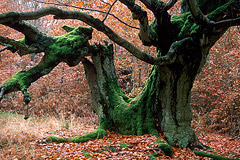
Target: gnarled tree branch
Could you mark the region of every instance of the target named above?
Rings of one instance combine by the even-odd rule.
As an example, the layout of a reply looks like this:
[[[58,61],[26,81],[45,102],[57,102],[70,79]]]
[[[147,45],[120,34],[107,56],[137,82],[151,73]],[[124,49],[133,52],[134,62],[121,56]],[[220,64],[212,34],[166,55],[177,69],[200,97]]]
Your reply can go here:
[[[214,23],[214,27],[216,28],[220,28],[228,26],[228,27],[233,26],[235,26],[240,25],[240,17],[232,19],[228,19],[220,21]]]
[[[186,37],[188,38],[185,38],[179,41],[172,43],[168,52],[165,56],[157,57],[154,64],[157,65],[165,65],[174,63],[178,54],[181,50],[182,49],[190,46],[194,44],[192,38]]]
[[[194,19],[197,24],[202,26],[206,26],[210,24],[210,20],[204,15],[198,6],[198,5],[196,1],[197,0],[186,0],[188,4],[190,11]]]
[[[115,0],[111,6],[110,7],[106,15],[102,21],[103,22],[106,20],[111,10],[114,5],[118,0]]]
[[[45,54],[37,65],[30,69],[17,72],[10,78],[3,82],[0,86],[0,98],[5,94],[19,90],[23,93],[24,97],[24,101],[27,105],[30,102],[31,98],[26,89],[34,82],[41,77],[49,73],[61,62],[66,62],[70,66],[74,66],[78,64],[84,57],[90,55],[91,46],[89,44],[88,40],[92,38],[92,28],[83,27],[79,27],[60,37],[55,37],[52,43],[47,45],[49,46],[45,49]]]
[[[1,52],[8,49],[10,47],[8,46],[4,46],[4,47],[0,49],[0,53]]]
[[[171,8],[176,4],[177,0],[170,0],[165,4],[164,9],[165,11],[169,10]]]
[[[38,30],[37,28],[30,24],[17,18],[17,17],[21,17],[25,20],[22,16],[21,13],[13,12],[8,12],[10,13],[6,13],[0,14],[0,23],[4,25],[8,26],[24,34],[27,41],[33,43],[39,41],[39,39],[48,39],[51,37],[49,37]]]
[[[10,45],[12,46],[7,46],[3,48],[8,49],[12,50],[11,51],[15,50],[19,50],[18,54],[21,56],[28,54],[41,52],[40,50],[34,47],[30,46],[27,45],[21,42],[17,41],[14,40],[6,37],[4,37],[0,35],[0,42],[2,42]]]
[[[140,28],[133,26],[132,26],[128,24],[113,14],[112,13],[108,13],[104,11],[99,10],[90,8],[76,7],[78,6],[71,5],[60,3],[42,2],[44,1],[33,0],[39,3],[48,4],[50,4],[58,6],[65,6],[79,9],[84,10],[96,12],[102,13],[110,15],[116,19],[121,23],[122,23],[127,26],[131,28],[138,29]],[[112,5],[109,3],[107,3],[103,1],[100,1],[104,3],[105,3],[110,6]]]
[[[16,20],[33,20],[48,15],[55,15],[54,18],[57,19],[76,19],[80,20],[93,27],[107,35],[110,39],[119,45],[125,48],[126,49],[136,57],[143,61],[144,61],[150,64],[154,64],[155,60],[155,58],[143,52],[126,40],[122,38],[107,26],[100,20],[90,15],[81,12],[75,11],[65,11],[55,7],[49,7],[41,9],[31,12],[25,12],[19,13],[11,12],[11,14],[9,14],[10,18],[14,18]],[[0,15],[0,23],[4,21],[6,22],[6,14],[3,15]]]
[[[135,2],[130,0],[120,0],[120,2],[124,4],[131,10],[133,17],[133,19],[137,19],[139,20],[140,30],[139,36],[143,43],[143,44],[148,46],[151,45],[152,40],[150,34],[149,24],[148,21],[147,12],[140,7],[139,5],[135,4]]]

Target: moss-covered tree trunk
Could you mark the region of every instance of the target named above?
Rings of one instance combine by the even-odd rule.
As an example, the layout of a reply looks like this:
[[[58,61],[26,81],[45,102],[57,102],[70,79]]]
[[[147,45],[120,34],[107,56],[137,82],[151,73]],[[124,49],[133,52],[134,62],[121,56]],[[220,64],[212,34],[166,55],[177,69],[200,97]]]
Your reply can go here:
[[[149,25],[148,15],[146,11],[132,0],[118,0],[123,4],[132,12],[133,18],[139,20],[139,36],[144,46],[155,46],[159,52],[154,57],[142,51],[126,40],[122,38],[104,23],[104,21],[81,12],[75,11],[65,11],[61,9],[53,7],[48,7],[35,12],[28,12],[22,13],[12,12],[0,14],[0,23],[10,27],[24,34],[26,39],[17,41],[6,37],[0,36],[0,40],[1,44],[6,44],[5,49],[0,49],[0,51],[8,49],[14,52],[19,50],[19,56],[28,54],[44,52],[45,54],[43,58],[39,64],[28,70],[18,72],[0,85],[0,101],[3,95],[17,90],[22,91],[24,97],[24,101],[27,105],[31,99],[27,91],[28,87],[35,81],[48,73],[61,62],[65,62],[70,66],[76,66],[81,60],[84,66],[91,92],[93,108],[100,118],[100,128],[97,132],[83,138],[76,140],[78,142],[104,136],[106,133],[103,129],[114,131],[123,134],[134,134],[141,135],[146,133],[158,135],[160,131],[164,132],[168,141],[171,145],[178,146],[183,148],[198,142],[197,138],[191,127],[192,113],[190,102],[191,90],[195,78],[201,69],[206,60],[209,50],[228,28],[239,24],[239,0],[215,0],[211,1],[203,0],[182,0],[181,4],[182,13],[179,15],[171,15],[167,12],[178,1],[172,0],[167,3],[157,0],[141,0],[148,10],[154,14],[155,20]],[[88,41],[92,38],[92,28],[80,27],[75,29],[68,26],[63,27],[68,33],[59,37],[51,37],[41,32],[35,27],[23,21],[28,20],[36,19],[49,14],[54,15],[54,19],[77,19],[82,21],[108,36],[114,42],[124,48],[137,58],[145,62],[154,65],[143,90],[136,98],[128,98],[120,88],[115,71],[112,45],[107,46],[99,45],[90,45]],[[76,141],[72,139],[63,139],[63,141]]]
[[[127,97],[120,88],[115,72],[115,71],[112,47],[111,45],[107,47],[103,46],[99,46],[97,51],[92,57],[92,62],[86,59],[83,62],[91,92],[92,102],[95,110],[98,114],[100,118],[100,127],[123,134],[133,134],[140,135],[148,133],[150,134],[157,135],[161,131],[165,132],[168,142],[172,145],[177,145],[181,147],[185,147],[198,141],[198,140],[191,126],[192,114],[192,110],[190,106],[191,89],[196,75],[199,70],[202,61],[204,61],[201,50],[195,50],[191,47],[191,51],[183,50],[183,54],[178,56],[176,63],[169,66],[153,66],[152,70],[142,92],[136,97],[132,99]]]

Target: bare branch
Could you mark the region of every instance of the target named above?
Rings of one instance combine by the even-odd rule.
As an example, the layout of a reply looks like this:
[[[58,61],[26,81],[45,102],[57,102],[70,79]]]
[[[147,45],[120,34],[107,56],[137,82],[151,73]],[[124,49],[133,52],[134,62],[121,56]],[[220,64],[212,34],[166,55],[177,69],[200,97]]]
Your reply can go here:
[[[165,4],[164,9],[166,11],[173,7],[177,1],[178,0],[170,0]]]
[[[240,17],[233,19],[228,19],[220,21],[213,23],[213,26],[217,28],[227,27],[240,25]]]
[[[133,19],[138,19],[139,21],[140,27],[140,31],[139,36],[142,41],[144,45],[151,45],[152,39],[150,37],[150,32],[148,19],[147,14],[148,13],[139,6],[140,5],[135,4],[135,2],[134,1],[126,0],[120,0],[120,2],[126,5],[131,11],[133,15]]]
[[[168,64],[173,62],[174,58],[172,58],[172,53],[176,53],[175,52],[174,46],[170,48],[170,49],[169,53],[165,56],[161,57],[153,57],[143,52],[137,48],[132,44],[126,40],[122,38],[107,26],[100,20],[90,15],[81,12],[75,11],[66,11],[59,9],[55,7],[48,7],[46,8],[31,12],[26,12],[18,13],[18,17],[16,17],[17,21],[18,19],[22,20],[25,19],[29,20],[36,19],[49,14],[55,15],[54,18],[57,19],[78,19],[95,28],[99,31],[104,33],[106,35],[113,41],[119,45],[123,47],[139,59],[150,64],[162,65],[167,63]],[[13,12],[12,15],[14,15]]]
[[[59,3],[43,2],[42,1],[34,0],[35,1],[39,3],[48,4],[50,4],[58,6],[63,6],[75,8],[83,10],[91,11],[96,12],[102,13],[110,15],[116,19],[121,23],[122,23],[127,26],[131,28],[138,29],[140,28],[133,26],[132,26],[128,24],[113,14],[111,13],[109,13],[99,10],[88,8],[79,7],[71,5]],[[110,5],[109,2],[108,4]]]
[[[12,12],[8,12],[10,13],[6,13],[0,14],[0,23],[4,25],[8,26],[24,34],[26,39],[28,42],[29,43],[34,43],[39,41],[40,40],[44,40],[42,39],[49,40],[53,38],[45,34],[39,31],[37,28],[30,24],[24,21],[22,21],[22,19],[26,20],[23,14],[23,18],[21,14],[22,13]],[[22,18],[17,18],[20,17]]]
[[[46,8],[40,9],[36,11],[30,12],[24,12],[20,13],[12,12],[9,14],[10,18],[17,20],[33,20],[48,15],[55,15],[54,18],[57,19],[76,19],[80,20],[93,27],[107,35],[110,39],[121,46],[125,48],[131,53],[138,58],[148,63],[153,64],[155,59],[151,56],[141,51],[129,42],[118,35],[108,27],[100,20],[90,15],[81,12],[75,11],[66,11],[59,9],[55,7],[48,7]],[[0,22],[2,20],[0,14]],[[7,15],[9,13],[7,13],[3,15]],[[6,17],[7,16],[2,16],[2,17]]]
[[[22,56],[27,54],[36,53],[40,51],[37,48],[29,46],[21,42],[17,41],[14,40],[6,37],[4,37],[0,35],[0,41],[4,43],[12,45],[12,47],[8,46],[4,47],[6,49],[10,49],[8,48],[18,50],[22,51],[18,53],[20,54],[18,55]]]
[[[109,14],[111,10],[114,5],[118,0],[115,0],[111,6],[110,7],[106,15],[102,21],[103,23],[105,21]]]
[[[174,6],[174,4],[178,1],[176,0],[170,0],[166,3],[162,2],[164,1],[156,0],[140,0],[147,8],[153,12],[155,16],[157,16],[162,13],[167,11],[168,10],[172,7]]]
[[[103,1],[105,0],[100,0],[101,2],[106,4],[110,6],[111,6],[111,4],[107,2]]]
[[[172,43],[168,52],[165,56],[163,56],[155,58],[155,63],[153,64],[158,65],[165,65],[174,63],[178,54],[179,50],[180,52],[182,48],[185,48],[190,46],[193,45],[193,41],[192,38],[186,37],[188,38],[185,38],[179,41]]]
[[[9,46],[6,46],[1,49],[0,48],[0,52],[1,52],[9,48]]]
[[[190,11],[196,23],[202,26],[206,26],[210,24],[210,20],[202,13],[196,1],[197,0],[186,0],[188,4]]]
[[[151,0],[139,0],[150,10],[152,10],[152,7]]]

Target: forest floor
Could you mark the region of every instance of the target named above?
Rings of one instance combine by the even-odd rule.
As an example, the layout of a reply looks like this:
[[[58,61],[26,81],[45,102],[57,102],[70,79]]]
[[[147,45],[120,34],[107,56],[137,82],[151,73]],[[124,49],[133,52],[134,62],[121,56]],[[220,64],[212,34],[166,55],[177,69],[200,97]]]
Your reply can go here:
[[[148,135],[138,136],[126,136],[113,133],[108,133],[108,136],[103,139],[98,139],[84,143],[44,143],[47,135],[51,135],[67,137],[79,136],[87,133],[95,131],[97,126],[93,124],[87,124],[83,122],[72,119],[68,121],[55,119],[55,118],[36,118],[30,117],[28,120],[24,120],[23,115],[16,114],[5,112],[0,112],[0,160],[37,159],[112,159],[150,159],[157,145],[155,136]],[[198,136],[202,143],[211,147],[219,155],[231,158],[240,158],[240,139],[228,137],[227,136],[214,133],[205,133]],[[205,159],[210,159],[197,156],[189,149],[184,149],[174,148],[174,153],[171,158],[166,156],[160,151],[155,151],[159,159],[175,159],[179,160],[184,159],[192,159],[196,160]]]

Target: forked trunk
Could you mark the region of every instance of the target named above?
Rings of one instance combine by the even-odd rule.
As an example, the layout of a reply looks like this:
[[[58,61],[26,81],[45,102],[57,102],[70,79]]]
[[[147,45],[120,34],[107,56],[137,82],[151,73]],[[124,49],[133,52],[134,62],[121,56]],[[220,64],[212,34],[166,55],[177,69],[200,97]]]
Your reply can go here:
[[[165,134],[168,142],[172,145],[184,148],[198,141],[198,140],[191,126],[192,114],[192,110],[190,106],[191,89],[196,75],[198,71],[202,57],[200,52],[195,52],[194,55],[190,53],[188,54],[184,53],[185,57],[179,55],[175,65],[167,66],[154,66],[145,85],[142,92],[136,98],[128,98],[120,88],[115,72],[112,46],[111,45],[107,47],[103,46],[99,46],[98,53],[92,56],[92,62],[86,59],[83,62],[91,92],[93,108],[100,118],[100,126],[105,129],[123,134],[132,135],[152,134],[157,135],[162,130]]]

